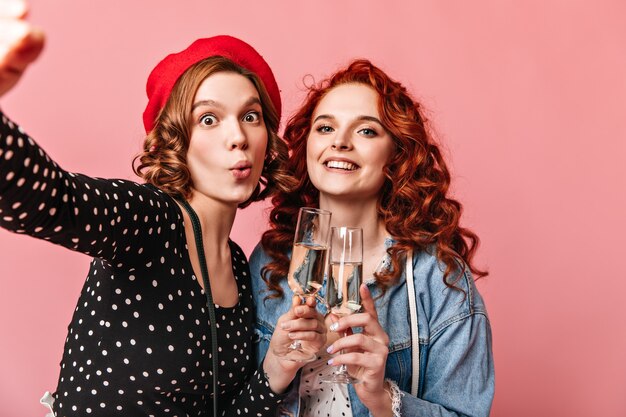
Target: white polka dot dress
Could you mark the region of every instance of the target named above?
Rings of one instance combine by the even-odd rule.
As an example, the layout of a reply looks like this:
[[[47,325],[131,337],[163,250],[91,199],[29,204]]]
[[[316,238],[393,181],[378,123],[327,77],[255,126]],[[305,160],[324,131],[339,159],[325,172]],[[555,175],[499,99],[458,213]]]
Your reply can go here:
[[[28,234],[92,256],[93,260],[68,331],[53,408],[57,416],[210,416],[212,412],[210,327],[205,295],[193,272],[187,251],[182,214],[177,204],[167,195],[153,187],[122,180],[105,180],[64,172],[20,129],[0,113],[0,226],[17,233]],[[253,316],[248,264],[240,248],[231,242],[233,272],[239,289],[239,303],[231,308],[216,306],[218,333],[220,408],[222,415],[271,415],[283,397],[272,393],[261,370],[254,368],[252,340]]]
[[[299,388],[301,417],[332,417],[336,416],[345,417],[353,417],[347,385],[327,383],[322,381],[323,378],[329,376],[336,371],[336,368],[327,364],[327,362],[332,356],[323,351],[314,361],[308,363],[302,368]]]

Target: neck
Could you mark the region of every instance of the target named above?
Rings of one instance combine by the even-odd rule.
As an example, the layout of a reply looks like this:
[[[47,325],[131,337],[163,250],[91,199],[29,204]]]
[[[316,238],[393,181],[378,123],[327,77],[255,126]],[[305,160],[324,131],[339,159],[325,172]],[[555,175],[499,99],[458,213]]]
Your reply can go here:
[[[337,227],[341,226],[358,227],[363,230],[363,248],[364,258],[373,257],[378,261],[384,251],[384,243],[388,233],[385,227],[383,220],[379,218],[377,211],[377,201],[373,199],[366,201],[352,201],[341,199],[335,199],[331,197],[320,195],[320,208],[332,211],[331,226]]]
[[[195,191],[188,200],[189,203],[196,213],[199,219],[202,230],[202,236],[205,247],[212,247],[220,249],[228,247],[228,241],[235,217],[237,209],[237,205],[227,205],[209,198]]]

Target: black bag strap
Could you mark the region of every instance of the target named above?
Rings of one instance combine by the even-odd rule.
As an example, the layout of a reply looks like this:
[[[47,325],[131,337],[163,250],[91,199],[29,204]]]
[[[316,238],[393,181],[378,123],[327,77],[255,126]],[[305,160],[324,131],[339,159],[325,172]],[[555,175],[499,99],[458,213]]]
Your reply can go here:
[[[218,399],[218,357],[217,334],[215,309],[211,289],[203,244],[201,227],[199,219],[196,213],[186,200],[178,200],[189,215],[193,229],[197,252],[200,265],[205,295],[206,295],[210,322],[210,334],[212,357],[212,379],[213,401],[213,416],[218,417],[217,409]]]

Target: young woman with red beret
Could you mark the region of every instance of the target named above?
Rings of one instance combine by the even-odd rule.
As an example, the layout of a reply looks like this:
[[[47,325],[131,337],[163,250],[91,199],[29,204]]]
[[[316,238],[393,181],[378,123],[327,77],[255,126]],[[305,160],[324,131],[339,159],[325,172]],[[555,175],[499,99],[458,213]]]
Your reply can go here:
[[[228,238],[238,208],[265,197],[280,185],[280,164],[287,154],[277,134],[281,105],[278,87],[269,66],[249,44],[226,35],[196,41],[183,51],[166,56],[152,71],[147,83],[148,103],[143,118],[147,135],[142,153],[137,158],[136,172],[146,183],[93,178],[63,170],[17,125],[0,112],[0,227],[46,240],[94,257],[70,326],[64,350],[57,390],[43,400],[56,416],[162,416],[265,415],[276,409],[301,364],[276,359],[271,352],[257,368],[252,347],[253,307],[248,265],[242,250]],[[0,94],[10,90],[44,46],[43,33],[24,22],[25,6],[19,2],[1,1],[0,15],[3,19],[0,36]],[[310,305],[295,305],[279,319],[294,331],[302,330],[300,338],[320,347],[324,342],[323,319]],[[274,333],[273,342],[284,346],[290,340],[285,330]]]

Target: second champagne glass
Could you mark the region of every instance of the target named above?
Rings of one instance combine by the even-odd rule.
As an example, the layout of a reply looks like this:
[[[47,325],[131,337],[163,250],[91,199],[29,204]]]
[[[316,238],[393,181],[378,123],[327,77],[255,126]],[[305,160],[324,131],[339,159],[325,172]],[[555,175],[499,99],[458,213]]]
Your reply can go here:
[[[340,317],[352,314],[359,311],[361,307],[361,302],[359,288],[362,281],[362,271],[363,253],[362,228],[338,227],[332,227],[331,232],[330,275],[326,292],[326,300],[332,314]],[[348,374],[346,365],[341,365],[331,374],[322,378],[322,382],[349,384],[354,384],[360,381]],[[343,336],[348,335],[344,332]]]
[[[302,297],[319,297],[317,293],[323,287],[324,281],[328,274],[328,258],[331,211],[313,208],[303,207],[299,212],[295,233],[292,253],[288,275],[288,285],[295,295]],[[273,353],[282,359],[308,363],[316,358],[316,352],[307,351],[299,340],[295,340],[289,346],[275,348]]]

